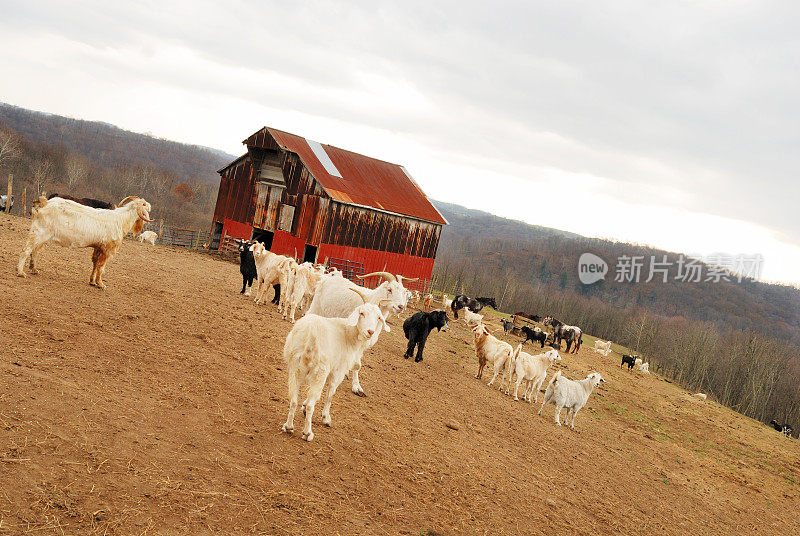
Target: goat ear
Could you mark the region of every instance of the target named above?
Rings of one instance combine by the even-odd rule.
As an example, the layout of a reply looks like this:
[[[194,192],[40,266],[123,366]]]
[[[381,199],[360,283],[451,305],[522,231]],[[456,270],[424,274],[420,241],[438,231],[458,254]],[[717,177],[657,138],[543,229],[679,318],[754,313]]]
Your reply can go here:
[[[348,326],[353,327],[357,325],[360,313],[362,308],[358,307],[350,314],[350,316],[345,319],[345,324]]]

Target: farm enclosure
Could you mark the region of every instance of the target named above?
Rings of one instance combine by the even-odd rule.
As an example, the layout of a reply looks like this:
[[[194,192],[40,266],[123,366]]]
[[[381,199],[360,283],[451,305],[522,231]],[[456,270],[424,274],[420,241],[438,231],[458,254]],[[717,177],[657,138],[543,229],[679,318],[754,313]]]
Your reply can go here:
[[[290,325],[281,321],[272,306],[259,307],[237,293],[242,282],[236,265],[182,249],[125,242],[108,267],[106,292],[88,286],[90,252],[46,246],[39,257],[40,275],[21,280],[12,271],[30,221],[0,214],[0,285],[4,296],[0,329],[0,534],[203,534],[533,534],[792,534],[800,531],[795,512],[800,496],[800,446],[764,426],[713,403],[703,403],[663,380],[622,371],[616,358],[602,358],[586,345],[577,356],[563,354],[566,375],[575,379],[596,368],[608,381],[578,416],[576,432],[554,427],[552,406],[539,418],[531,406],[511,399],[474,378],[476,365],[465,326],[451,320],[451,332],[431,334],[423,363],[403,360],[404,340],[398,319],[364,360],[361,381],[369,397],[357,398],[343,384],[333,401],[333,428],[316,425],[316,439],[310,444],[279,432],[286,413],[286,378],[280,352]],[[459,431],[444,427],[449,420],[459,421]]]

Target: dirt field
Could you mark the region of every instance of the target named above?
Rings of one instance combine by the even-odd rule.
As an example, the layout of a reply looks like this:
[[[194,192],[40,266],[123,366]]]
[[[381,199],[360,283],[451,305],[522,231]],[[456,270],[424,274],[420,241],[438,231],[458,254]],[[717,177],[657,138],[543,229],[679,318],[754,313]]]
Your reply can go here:
[[[47,246],[39,258],[40,275],[18,279],[14,268],[29,222],[0,214],[0,315],[0,534],[267,534],[274,535],[425,534],[595,534],[800,534],[800,443],[711,402],[703,402],[664,380],[619,369],[618,353],[604,358],[585,347],[577,356],[563,354],[565,375],[582,378],[590,368],[600,371],[609,383],[593,394],[577,421],[577,432],[554,426],[552,405],[538,418],[532,406],[512,399],[473,377],[477,368],[466,327],[453,321],[449,332],[431,334],[423,363],[402,359],[405,345],[399,320],[366,357],[361,379],[368,398],[352,395],[347,379],[333,401],[333,428],[315,422],[315,440],[308,444],[299,438],[300,421],[291,436],[279,432],[286,415],[286,376],[279,352],[289,328],[270,305],[259,307],[238,294],[241,281],[236,265],[182,250],[127,241],[107,267],[105,292],[89,286],[90,252]],[[460,430],[444,426],[454,418]]]

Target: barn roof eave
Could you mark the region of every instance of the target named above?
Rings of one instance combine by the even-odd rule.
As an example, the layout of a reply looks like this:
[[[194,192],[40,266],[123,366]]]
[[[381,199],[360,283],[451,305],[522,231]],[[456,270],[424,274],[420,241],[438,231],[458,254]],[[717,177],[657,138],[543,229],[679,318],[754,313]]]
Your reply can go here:
[[[227,164],[223,167],[218,170],[217,171],[218,174],[221,174],[228,169],[233,166],[237,164],[244,159],[249,156],[249,152],[244,153],[244,154]]]

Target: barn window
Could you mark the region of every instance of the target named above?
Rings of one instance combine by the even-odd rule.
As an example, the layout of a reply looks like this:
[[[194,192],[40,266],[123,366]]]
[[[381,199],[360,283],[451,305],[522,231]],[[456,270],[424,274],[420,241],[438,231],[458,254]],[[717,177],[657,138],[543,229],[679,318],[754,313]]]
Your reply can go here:
[[[284,205],[286,204],[280,206],[280,213],[278,225],[278,229],[289,232],[292,232],[293,221],[294,219],[295,207],[291,205]]]

